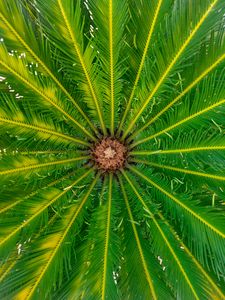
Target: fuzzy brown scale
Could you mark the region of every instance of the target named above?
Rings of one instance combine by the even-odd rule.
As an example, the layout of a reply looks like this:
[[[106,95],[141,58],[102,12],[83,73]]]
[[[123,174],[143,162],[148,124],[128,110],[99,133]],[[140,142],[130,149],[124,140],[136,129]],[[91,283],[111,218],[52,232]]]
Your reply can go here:
[[[92,158],[92,160],[97,168],[102,171],[105,172],[114,172],[124,167],[126,163],[128,155],[128,150],[127,146],[118,140],[114,138],[110,137],[105,137],[94,145],[91,152]]]

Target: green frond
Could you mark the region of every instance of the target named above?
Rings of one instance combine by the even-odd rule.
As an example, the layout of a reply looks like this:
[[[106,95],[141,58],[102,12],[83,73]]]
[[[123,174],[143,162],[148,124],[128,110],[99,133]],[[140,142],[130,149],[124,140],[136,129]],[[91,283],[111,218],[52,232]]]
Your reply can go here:
[[[200,176],[212,179],[217,180],[225,181],[225,176],[219,176],[212,174],[197,172],[193,170],[183,169],[170,166],[157,164],[157,163],[140,160],[136,159],[132,159],[133,162],[145,164],[156,168],[160,168],[174,171],[179,172],[196,176]]]
[[[142,104],[141,108],[138,112],[134,117],[126,130],[123,136],[124,139],[130,131],[131,131],[135,124],[154,96],[162,84],[181,56],[198,31],[201,26],[207,18],[216,4],[218,3],[218,0],[213,0],[215,1],[211,1],[204,12],[196,23],[191,32],[183,42],[175,55],[172,60],[161,75],[157,83],[154,88],[151,92],[148,97]]]
[[[100,121],[100,123],[104,132],[105,132],[105,127],[99,105],[98,100],[93,87],[91,78],[89,76],[89,70],[88,70],[81,53],[80,47],[75,36],[75,34],[69,20],[63,4],[61,0],[58,0],[58,5],[62,16],[66,25],[66,26],[68,33],[68,38],[71,40],[75,50],[77,56],[84,73],[84,74],[89,86],[90,92],[93,98]]]
[[[163,282],[162,279],[163,278],[162,271],[156,260],[150,251],[149,246],[141,235],[141,230],[137,228],[139,224],[138,220],[135,220],[132,213],[127,194],[122,180],[120,177],[120,183],[121,189],[125,202],[125,206],[127,210],[127,214],[125,222],[126,226],[124,229],[124,237],[126,246],[124,251],[126,255],[128,261],[126,262],[127,266],[127,274],[121,274],[126,278],[120,278],[128,291],[132,295],[133,299],[141,294],[143,298],[147,298],[158,299],[161,297],[171,298],[170,291],[168,291]],[[142,282],[138,284],[136,280],[136,284],[132,281],[138,277],[133,278],[134,277],[133,272],[143,273],[142,278],[143,278]],[[130,291],[126,286],[128,284],[129,286],[129,279],[132,283],[129,287]],[[128,229],[130,227],[131,231],[130,233]],[[130,238],[133,234],[134,238]],[[124,171],[123,175],[126,176]],[[126,291],[123,296],[127,293]],[[129,227],[127,228],[128,223]]]
[[[139,133],[147,128],[153,123],[164,113],[169,109],[183,97],[194,87],[205,77],[212,71],[220,64],[225,60],[225,53],[218,58],[205,70],[196,78],[174,99],[164,108],[155,116],[140,129],[135,132],[135,135],[138,135]]]
[[[50,247],[50,252],[48,257],[46,257],[46,263],[41,269],[41,271],[36,278],[35,282],[25,297],[25,299],[31,299],[33,294],[37,291],[37,289],[45,276],[54,260],[56,255],[58,255],[59,249],[62,251],[61,249],[72,227],[74,228],[74,224],[78,217],[90,194],[98,179],[98,175],[94,180],[83,199],[75,208],[70,211],[68,217],[66,215],[66,217],[63,221],[64,224],[60,224],[59,228],[59,232],[54,235],[50,237],[49,242],[45,237],[44,244],[40,249],[40,251],[42,247],[49,249]],[[62,230],[62,228],[63,227],[66,229]]]
[[[182,153],[200,151],[214,151],[225,150],[225,145],[219,145],[217,146],[200,146],[187,148],[162,150],[151,151],[131,151],[132,155],[137,156],[145,156],[154,155],[161,154],[159,155],[165,154],[169,154]]]
[[[0,282],[2,282],[14,268],[15,266],[18,262],[21,256],[21,248],[19,247],[15,250],[13,250],[7,258],[6,261],[1,264],[0,274]],[[47,223],[35,236],[36,238],[40,236],[40,234],[46,230],[46,228],[48,228],[55,219],[57,215],[52,216],[50,219]],[[20,245],[21,247],[21,244]]]
[[[44,190],[30,198],[29,201],[22,202],[22,204],[14,207],[11,213],[5,215],[3,218],[5,225],[3,229],[1,230],[0,251],[5,251],[6,244],[8,248],[9,243],[12,243],[21,231],[22,229],[27,228],[29,233],[29,226],[32,222],[36,222],[36,226],[43,221],[46,217],[47,209],[54,204],[67,193],[80,181],[84,178],[89,175],[92,170],[90,170],[83,174],[77,179],[69,186],[60,192],[56,189],[51,188]],[[13,210],[16,211],[15,219],[10,218],[10,215],[13,214]],[[23,212],[26,211],[26,220],[23,220]],[[32,230],[34,230],[34,225],[32,225]],[[45,213],[45,218],[43,217]],[[19,219],[21,221],[18,223]]]
[[[111,216],[112,196],[112,175],[110,175],[109,182],[108,209],[107,218],[107,222],[106,227],[104,252],[103,265],[102,287],[101,290],[102,299],[105,299],[106,291],[108,284],[108,280],[107,280],[109,276],[107,275],[110,274],[111,276],[111,282],[113,281],[112,274],[112,269],[111,267],[111,272],[108,271],[109,267],[108,268],[109,262],[108,264],[109,252],[109,246],[110,234],[111,220]],[[114,294],[113,292],[112,295]]]
[[[20,197],[16,196],[11,197],[10,201],[7,199],[1,199],[0,211],[0,215],[1,214],[5,213],[24,201],[25,201],[31,197],[35,196],[36,195],[40,192],[41,189],[45,189],[53,186],[58,184],[62,182],[66,179],[70,177],[72,175],[74,175],[74,171],[70,172],[65,174],[67,175],[61,176],[60,175],[59,179],[52,181],[50,178],[50,183],[46,184],[43,187],[39,182],[39,187],[35,190],[31,192],[32,193],[26,191],[23,196],[22,198],[20,194]]]
[[[35,158],[31,159],[23,157],[21,157],[22,164],[18,158],[14,163],[11,157],[10,162],[12,166],[10,169],[6,168],[9,164],[9,160],[7,156],[5,159],[5,163],[3,159],[2,158],[2,163],[0,171],[0,176],[14,175],[15,174],[27,171],[32,171],[41,168],[47,169],[50,167],[54,167],[57,165],[66,164],[70,164],[76,162],[76,161],[85,160],[89,158],[89,156],[80,156],[82,157],[77,157],[64,160],[57,160],[49,162],[39,163],[34,163],[38,161]]]
[[[135,222],[132,215],[130,207],[128,201],[127,196],[123,187],[122,181],[120,181],[121,186],[123,194],[128,212],[129,217],[132,227],[137,245],[137,246],[141,260],[143,267],[144,272],[146,277],[146,282],[147,280],[150,291],[150,295],[154,298],[152,299],[157,299],[154,286],[153,285],[153,281],[149,272],[142,248],[138,235],[136,228]]]
[[[59,137],[64,139],[62,140],[68,140],[73,142],[76,143],[87,146],[88,145],[89,145],[88,143],[83,141],[66,135],[59,132],[53,131],[46,128],[45,128],[30,124],[27,124],[20,121],[7,119],[8,118],[1,118],[0,116],[0,121],[1,123],[9,125],[8,128],[10,128],[10,125],[24,128],[29,130],[33,130],[38,132],[42,134],[42,138],[45,139],[47,134],[47,136],[52,135]],[[5,125],[4,127],[6,127]]]
[[[28,55],[37,62],[46,75],[50,77],[74,105],[78,111],[88,123],[92,129],[96,132],[94,127],[85,112],[81,109],[79,105],[73,97],[65,87],[64,87],[62,82],[57,77],[57,70],[54,69],[52,65],[49,64],[52,62],[46,59],[46,54],[48,53],[43,53],[37,41],[37,36],[34,36],[32,30],[32,22],[27,23],[27,17],[25,19],[22,13],[23,12],[22,8],[18,5],[17,1],[12,1],[9,3],[1,2],[0,11],[0,19],[2,19],[1,27],[7,37],[7,42],[10,41],[10,46],[16,49],[21,51],[25,50]],[[16,17],[16,25],[11,19],[11,13]],[[43,37],[39,36],[40,40],[46,44],[46,40],[43,41]],[[48,51],[51,48],[46,47]],[[18,27],[18,23],[20,24]]]
[[[165,224],[169,227],[170,232],[173,234],[173,238],[177,240],[182,250],[184,250],[194,263],[194,264],[200,273],[204,276],[208,283],[207,282],[207,287],[210,286],[209,295],[211,298],[215,297],[215,294],[222,299],[224,298],[224,294],[219,287],[218,281],[217,283],[214,278],[207,273],[201,265],[192,254],[190,250],[184,245],[182,241],[178,236],[172,227],[165,219],[161,213],[159,213],[159,216],[160,218],[163,222]]]
[[[223,226],[224,220],[224,215],[217,212],[214,213],[212,208],[208,207],[200,207],[197,200],[192,200],[192,201],[183,195],[179,197],[168,191],[168,186],[166,187],[167,182],[163,182],[162,178],[159,186],[159,177],[154,176],[154,180],[143,174],[134,167],[130,167],[132,171],[149,183],[156,189],[155,197],[158,199],[159,195],[161,195],[166,203],[164,206],[168,212],[176,218],[176,222],[180,223],[180,229],[184,235],[185,231],[189,244],[199,256],[203,264],[207,264],[208,258],[206,253],[209,252],[214,259],[210,262],[217,271],[217,276],[219,274],[221,267],[221,263],[223,260],[223,254],[225,245],[224,241],[225,235]],[[182,227],[183,218],[189,225],[185,227]],[[207,248],[207,240],[210,239],[211,243]],[[192,240],[191,233],[195,235],[195,240]],[[178,207],[180,207],[180,216],[178,212]],[[196,239],[198,235],[200,239]],[[198,244],[196,244],[196,240],[198,240]],[[173,206],[176,209],[173,211]]]
[[[87,146],[90,144],[85,141],[74,137],[74,134],[67,131],[66,126],[63,122],[58,122],[57,124],[53,121],[51,116],[47,113],[44,115],[33,111],[30,103],[22,103],[17,101],[16,97],[1,93],[0,96],[1,97],[0,101],[1,105],[0,112],[0,118],[1,128],[0,132],[1,136],[5,136],[8,138],[1,140],[0,146],[2,149],[7,148],[5,149],[20,147],[23,149],[30,149],[34,150],[38,146],[46,149],[50,148],[60,147],[61,149],[66,146],[67,148],[73,147],[77,144]]]
[[[141,204],[140,208],[149,215],[149,219],[147,222],[150,232],[149,231],[150,237],[154,240],[151,244],[155,252],[159,259],[162,266],[168,277],[167,280],[171,280],[171,286],[178,282],[180,287],[176,287],[177,295],[176,293],[176,298],[188,297],[190,299],[201,299],[204,297],[205,299],[215,291],[208,289],[203,277],[199,274],[199,270],[195,269],[191,261],[194,258],[190,256],[190,252],[188,252],[188,258],[184,251],[184,247],[182,247],[182,243],[177,243],[177,234],[175,234],[170,224],[163,218],[161,213],[155,209],[150,200],[147,200],[147,196],[140,186],[136,187],[124,171],[124,176],[136,195]],[[199,263],[194,259],[194,261],[199,269]],[[180,281],[184,281],[184,285],[180,285]],[[158,214],[163,221],[158,220]],[[174,262],[170,260],[172,255]],[[212,287],[215,288],[215,282]],[[162,257],[159,253],[163,253]],[[182,286],[183,289],[178,290]],[[172,279],[169,279],[170,275]],[[219,291],[221,295],[220,289]]]
[[[157,137],[162,134],[166,133],[171,130],[172,130],[181,125],[184,123],[188,122],[195,118],[216,108],[223,105],[225,103],[225,99],[223,99],[219,101],[218,102],[211,105],[191,115],[190,115],[184,119],[179,121],[176,123],[170,126],[155,134],[138,141],[139,142],[134,143],[133,147],[135,147],[140,144],[151,140]]]
[[[224,136],[225,128],[225,0],[150,0],[0,0],[0,296],[1,300],[35,300],[46,299],[75,300],[81,299],[94,300],[144,300],[148,299],[163,300],[225,300],[225,140]]]
[[[38,77],[37,70],[34,75],[29,72],[28,66],[27,68],[28,62],[20,57],[16,57],[14,54],[10,56],[5,46],[1,42],[0,47],[0,57],[1,55],[0,64],[3,73],[7,78],[10,82],[11,77],[15,78],[24,85],[23,87],[31,89],[34,93],[44,100],[45,104],[48,108],[54,108],[64,116],[70,121],[77,126],[87,135],[92,139],[94,138],[75,118],[68,113],[66,108],[64,102],[61,101],[60,97],[58,97],[59,93],[56,88],[54,88],[50,82],[46,82],[44,86],[43,78],[40,77],[38,81]],[[16,87],[19,89],[19,86]]]
[[[17,287],[20,289],[19,296],[22,299],[27,299],[43,297],[49,293],[52,289],[52,287],[48,287],[47,283],[50,278],[56,282],[58,281],[63,285],[63,266],[65,265],[69,273],[71,268],[71,263],[68,264],[68,259],[72,261],[73,253],[71,248],[71,244],[75,244],[78,237],[78,233],[81,228],[87,213],[85,206],[89,202],[90,195],[98,179],[98,175],[92,182],[87,191],[82,198],[82,202],[80,199],[75,205],[75,203],[64,211],[64,218],[57,219],[46,233],[40,236],[39,240],[36,241],[35,245],[31,245],[30,253],[26,256],[24,255],[21,259],[20,263],[26,264],[29,268],[32,275],[28,283],[22,286],[21,284],[21,280],[26,282],[28,274],[16,274],[15,279],[15,284],[21,286]],[[57,271],[56,276],[52,277],[52,271],[55,267],[54,262],[57,261]],[[44,293],[40,292],[40,287],[44,287]],[[71,237],[70,232],[76,232],[76,234]],[[43,258],[37,260],[37,254],[38,254]],[[31,254],[33,258],[32,261],[28,261]]]
[[[82,231],[82,237],[81,239],[77,241],[76,248],[76,253],[75,262],[71,262],[71,269],[69,275],[70,275],[68,279],[62,283],[59,289],[54,293],[54,297],[62,299],[75,299],[83,296],[85,291],[84,287],[86,283],[87,285],[86,275],[89,264],[89,258],[90,252],[92,248],[93,242],[91,239],[87,241],[86,231]]]
[[[105,121],[107,126],[110,130],[112,136],[114,135],[115,127],[119,121],[118,111],[123,103],[122,95],[123,81],[122,77],[125,73],[126,70],[121,56],[124,50],[125,44],[125,28],[128,18],[128,1],[110,1],[89,1],[90,9],[94,16],[94,24],[96,28],[101,28],[101,30],[95,31],[93,41],[100,53],[104,53],[104,58],[99,54],[99,60],[102,76],[102,88],[103,98],[106,105],[105,106],[104,115],[106,115]]]
[[[121,130],[128,113],[129,110],[135,93],[135,90],[139,81],[142,70],[144,66],[145,60],[146,60],[150,42],[151,42],[152,36],[155,29],[160,12],[163,0],[159,0],[158,3],[142,3],[143,14],[146,14],[146,10],[148,13],[147,20],[149,27],[148,33],[146,39],[144,42],[145,45],[143,51],[140,62],[135,79],[134,81],[132,90],[126,106],[126,108],[123,114],[123,116],[118,129],[119,134]],[[139,7],[132,7],[137,4],[135,3],[136,2],[132,3],[130,9],[134,9],[133,10],[132,20],[135,16]],[[154,12],[151,19],[150,17],[149,19],[149,14],[151,15],[152,9]],[[144,23],[142,18],[141,21]],[[140,25],[143,26],[143,24]],[[157,1],[152,1],[155,2]],[[147,7],[144,6],[146,5]],[[147,6],[149,5],[150,7]],[[141,34],[144,35],[146,34]]]
[[[206,173],[205,181],[209,183],[209,178],[213,179],[213,175],[218,176],[222,178],[224,175],[223,169],[221,169],[221,164],[224,159],[224,150],[223,133],[221,129],[217,124],[217,120],[213,119],[212,123],[214,128],[210,127],[206,128],[206,126],[196,131],[196,129],[192,129],[188,132],[181,130],[173,141],[173,145],[171,150],[171,143],[172,135],[168,135],[161,139],[156,139],[151,145],[151,151],[146,151],[144,145],[140,146],[140,151],[132,151],[132,154],[135,159],[143,158],[143,155],[147,155],[145,161],[158,164],[159,165],[166,165],[176,169],[184,169],[184,173],[179,176],[184,177],[185,173],[188,178],[189,170],[196,172],[196,176]],[[167,173],[171,173],[172,169],[168,169]],[[173,173],[175,177],[176,175],[175,169]],[[212,186],[216,184],[212,181]],[[210,177],[206,177],[208,173]],[[175,167],[179,165],[179,168]],[[199,180],[203,180],[200,177]],[[212,154],[214,158],[212,159]]]
[[[63,2],[61,0],[57,1],[50,1],[45,3],[42,1],[37,1],[37,7],[39,11],[43,13],[41,17],[46,17],[46,24],[42,30],[46,31],[54,46],[59,50],[60,62],[63,68],[68,67],[66,70],[73,81],[80,81],[80,88],[85,97],[84,98],[93,114],[98,117],[103,132],[106,133],[106,131],[103,119],[102,108],[102,101],[100,92],[98,90],[97,74],[95,72],[95,67],[92,65],[93,61],[93,49],[90,47],[91,43],[86,40],[83,35],[83,29],[84,31],[82,13],[80,1],[75,2],[72,0],[68,0]],[[56,27],[51,26],[56,23]],[[75,8],[70,10],[71,6]]]
[[[165,107],[165,102],[159,102],[158,108],[155,116],[149,120],[149,117],[147,117],[145,124],[141,129],[136,131],[129,139],[133,139],[135,136],[139,136],[139,140],[136,145],[140,144],[143,142],[149,141],[172,130],[187,127],[194,127],[196,120],[202,119],[203,120],[210,120],[209,116],[221,108],[224,102],[224,94],[223,83],[224,79],[223,75],[224,63],[224,43],[223,32],[215,36],[212,42],[214,46],[211,50],[213,59],[206,62],[210,66],[200,74],[197,80],[193,75],[186,80],[182,80],[181,84],[181,88],[174,100]],[[187,70],[183,77],[189,77],[190,70]],[[207,50],[205,49],[202,55],[207,59]],[[190,85],[185,86],[185,81],[190,81]],[[193,72],[193,74],[200,71],[196,67],[196,72]],[[204,98],[204,102],[200,100],[200,97]],[[155,133],[155,127],[157,127],[157,131]],[[172,93],[171,97],[175,96]],[[150,131],[153,133],[149,135]]]
[[[116,204],[112,202],[112,189],[118,188],[113,180],[111,175],[107,181],[105,178],[105,183],[101,192],[101,203],[98,209],[93,212],[93,218],[90,219],[90,223],[88,231],[87,240],[92,242],[88,255],[88,259],[89,263],[86,267],[83,278],[80,278],[80,290],[82,297],[92,299],[104,299],[107,297],[115,297],[118,291],[115,281],[115,274],[119,260],[118,253],[116,256],[114,251],[119,250],[119,239],[117,234],[113,230],[117,216]],[[79,280],[76,276],[73,280],[73,286]],[[79,257],[76,262],[80,264]],[[85,269],[85,263],[83,262],[83,266]],[[106,183],[108,186],[106,189]]]

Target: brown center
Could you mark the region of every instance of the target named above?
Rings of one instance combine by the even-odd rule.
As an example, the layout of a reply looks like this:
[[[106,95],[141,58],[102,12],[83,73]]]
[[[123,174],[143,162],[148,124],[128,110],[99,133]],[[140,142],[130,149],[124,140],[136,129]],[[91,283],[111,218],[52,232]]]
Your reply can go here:
[[[125,164],[127,156],[127,147],[119,141],[113,138],[107,137],[101,140],[101,141],[97,143],[92,151],[92,156],[95,164],[97,168],[102,170],[103,172],[110,171],[115,171],[122,168]]]

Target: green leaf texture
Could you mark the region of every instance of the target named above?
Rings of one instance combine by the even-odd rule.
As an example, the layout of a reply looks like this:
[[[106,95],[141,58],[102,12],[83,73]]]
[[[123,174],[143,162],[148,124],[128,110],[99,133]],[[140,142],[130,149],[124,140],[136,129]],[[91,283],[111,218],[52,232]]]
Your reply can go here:
[[[7,300],[99,300],[173,300],[225,300],[225,28],[225,0],[6,0],[0,0],[0,300]],[[100,168],[93,156],[94,148],[106,138],[117,140],[127,148],[125,162],[114,171]]]

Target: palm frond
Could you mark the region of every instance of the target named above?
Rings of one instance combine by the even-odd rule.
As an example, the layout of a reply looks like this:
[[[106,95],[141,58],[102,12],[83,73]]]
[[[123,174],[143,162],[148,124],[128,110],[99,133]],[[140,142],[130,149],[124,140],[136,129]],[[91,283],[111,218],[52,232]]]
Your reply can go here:
[[[171,297],[170,293],[164,285],[162,272],[159,265],[157,265],[156,260],[153,256],[151,252],[149,253],[148,245],[145,242],[137,225],[139,225],[137,220],[134,220],[130,205],[128,201],[128,197],[122,179],[120,179],[121,190],[125,201],[126,207],[128,213],[127,220],[130,224],[132,234],[134,235],[134,239],[130,238],[130,240],[126,234],[128,234],[128,230],[125,230],[124,234],[128,244],[125,251],[127,258],[132,258],[127,262],[129,271],[127,275],[123,274],[126,279],[121,279],[126,286],[127,282],[126,281],[132,280],[132,269],[135,268],[144,273],[145,282],[140,283],[140,285],[131,284],[130,287],[131,291],[129,291],[131,295],[141,293],[143,297],[152,297],[153,299],[157,299],[160,297]],[[141,271],[138,266],[139,264],[143,270]],[[132,250],[130,255],[126,252]],[[135,288],[138,290],[134,292]],[[124,176],[126,176],[124,171]]]
[[[47,188],[52,187],[62,182],[66,179],[72,175],[74,175],[74,171],[72,171],[63,176],[59,176],[59,179],[57,179],[53,181],[51,179],[48,181],[51,181],[43,186],[39,183],[39,185],[37,189],[32,191],[32,192],[26,190],[23,196],[24,197],[20,197],[23,195],[11,197],[10,201],[7,199],[1,199],[0,211],[0,215],[1,214],[5,213],[24,201],[36,195],[42,190]]]
[[[148,51],[149,47],[155,27],[156,26],[163,0],[159,0],[158,3],[154,0],[153,3],[142,3],[143,6],[142,9],[143,14],[146,14],[147,20],[148,26],[149,24],[148,30],[141,32],[140,38],[140,44],[144,44],[144,47],[140,62],[135,79],[134,81],[132,90],[126,106],[126,108],[123,114],[123,116],[118,129],[119,133],[120,133],[128,112],[130,108],[132,100],[134,96],[136,87],[139,81],[142,70],[144,66]],[[132,22],[135,22],[135,28],[133,29],[136,29],[136,25],[140,16],[139,17],[140,11],[137,15],[137,11],[139,10],[138,6],[136,7],[133,6],[137,5],[136,2],[132,3],[130,8],[132,11],[132,19],[136,19]],[[148,33],[146,39],[144,42],[141,39],[143,39],[143,35],[145,38],[145,32],[147,31]],[[141,26],[143,26],[143,19],[141,19]],[[152,18],[148,17],[152,14]],[[154,11],[153,15],[152,11]],[[135,33],[138,34],[139,32]],[[137,38],[136,35],[135,38]]]
[[[176,298],[182,298],[187,296],[191,299],[200,299],[203,297],[208,297],[204,294],[206,293],[210,295],[212,292],[212,290],[207,290],[207,286],[203,278],[195,268],[195,273],[193,273],[194,267],[191,262],[190,257],[187,257],[184,252],[180,245],[176,241],[177,238],[175,233],[173,237],[169,232],[173,232],[173,230],[169,224],[165,224],[165,219],[162,223],[158,218],[157,214],[163,219],[162,215],[154,209],[154,214],[151,207],[152,205],[151,201],[147,201],[144,191],[140,194],[140,185],[137,190],[137,188],[126,174],[125,171],[123,174],[126,179],[133,190],[135,194],[141,203],[141,209],[145,208],[143,209],[146,215],[146,211],[149,216],[149,220],[147,223],[150,229],[150,235],[153,240],[152,245],[153,249],[157,254],[162,253],[164,254],[163,257],[159,256],[160,264],[164,265],[163,269],[167,274],[168,277],[171,276],[171,286],[178,282],[184,281],[184,285],[179,284],[179,287],[176,287],[177,295],[176,293]],[[175,261],[171,263],[171,255]],[[178,279],[174,281],[174,275]],[[197,288],[197,283],[199,285]]]
[[[176,299],[225,300],[225,200],[225,138],[225,89],[225,7],[224,0],[83,0],[0,0],[0,238],[0,299],[8,299],[115,300]]]
[[[2,67],[2,73],[10,82],[10,78],[12,75],[17,78],[17,80],[23,84],[23,88],[21,88],[21,92],[24,88],[24,86],[29,88],[36,94],[43,99],[49,109],[49,104],[63,115],[70,121],[81,129],[86,134],[92,139],[94,138],[75,118],[68,113],[64,103],[57,95],[57,90],[52,86],[50,82],[46,82],[44,88],[43,87],[44,81],[43,83],[43,78],[40,77],[38,81],[37,73],[32,76],[28,69],[26,65],[29,64],[25,60],[15,56],[10,56],[5,46],[1,42],[0,49],[0,56],[1,54],[0,64]],[[19,86],[17,86],[17,90],[19,90]]]
[[[45,248],[50,249],[49,253],[45,260],[45,264],[39,269],[41,269],[38,275],[35,279],[35,284],[32,284],[27,295],[26,295],[25,299],[31,299],[33,294],[38,291],[38,288],[45,278],[48,272],[51,277],[51,273],[49,270],[56,257],[63,253],[62,250],[63,245],[68,237],[70,230],[75,227],[75,221],[77,222],[77,219],[90,194],[98,179],[98,175],[94,180],[87,192],[82,201],[69,212],[68,217],[63,220],[66,225],[60,223],[58,227],[58,231],[54,235],[49,237],[49,241],[46,241],[46,237],[44,240],[44,245],[39,249]],[[57,230],[57,227],[53,229]],[[64,230],[61,230],[63,226]],[[70,244],[71,242],[70,238],[69,240]],[[50,244],[50,248],[49,246],[48,242]],[[76,225],[77,228],[77,223]]]
[[[13,241],[24,228],[28,228],[29,233],[29,225],[34,222],[38,225],[42,220],[44,216],[44,212],[46,214],[48,208],[55,203],[73,188],[77,183],[88,175],[89,176],[91,169],[77,179],[68,187],[61,192],[58,192],[57,189],[50,188],[46,190],[41,191],[36,195],[29,199],[31,201],[26,201],[20,205],[20,203],[16,209],[16,217],[13,221],[10,217],[10,213],[5,215],[3,218],[5,225],[1,232],[0,250],[4,253],[6,245],[9,247],[9,243]],[[26,211],[26,216],[27,218],[24,222],[23,217],[23,212]],[[18,219],[21,219],[20,223],[18,224]],[[37,203],[37,201],[39,205],[33,205]],[[34,231],[34,224],[32,227]],[[9,218],[9,221],[6,219]]]
[[[188,94],[182,102],[182,108],[178,105],[172,110],[168,112],[166,117],[162,120],[158,120],[157,125],[158,128],[163,127],[163,129],[149,136],[148,135],[148,131],[144,133],[145,138],[141,138],[136,145],[140,144],[143,142],[149,141],[154,138],[156,138],[162,134],[172,130],[174,130],[182,126],[189,126],[195,129],[195,120],[200,118],[210,120],[209,116],[212,116],[213,120],[217,123],[217,119],[216,114],[221,108],[224,102],[224,94],[223,83],[224,79],[222,75],[216,72],[203,80],[199,85],[197,89],[194,94]],[[198,90],[202,90],[202,94],[204,101],[199,101],[200,95]],[[165,126],[165,120],[168,123]],[[178,106],[179,108],[179,113],[178,110]]]
[[[58,73],[56,69],[51,65],[51,61],[47,59],[47,52],[51,49],[47,46],[47,42],[43,36],[39,36],[40,41],[45,44],[46,52],[44,54],[37,40],[37,35],[34,35],[32,29],[32,22],[27,22],[28,16],[25,17],[23,14],[23,7],[20,6],[17,1],[11,1],[9,2],[0,2],[0,18],[2,21],[1,28],[7,38],[7,42],[14,51],[19,49],[22,53],[25,49],[27,55],[30,55],[30,59],[36,61],[43,72],[52,79],[55,83],[62,91],[74,105],[78,111],[88,123],[95,132],[95,129],[88,117],[80,107],[78,103],[74,99],[72,95],[68,91],[68,89],[63,86],[63,84],[58,77]],[[15,16],[16,22],[12,22],[11,16],[12,14]]]
[[[48,169],[46,168],[50,167],[63,164],[70,164],[76,162],[76,161],[85,160],[89,158],[89,156],[82,156],[80,157],[76,157],[64,160],[57,160],[49,162],[39,163],[35,163],[37,164],[33,163],[38,161],[37,160],[33,158],[33,159],[22,157],[21,158],[22,163],[20,163],[20,159],[19,161],[18,157],[14,163],[11,157],[10,158],[10,163],[12,167],[8,169],[9,164],[9,160],[7,156],[4,161],[3,159],[2,162],[0,176],[5,176],[15,174],[22,172],[31,170],[31,171],[36,169],[43,168]]]
[[[197,172],[193,170],[184,169],[178,168],[172,166],[162,165],[152,162],[140,160],[134,159],[132,159],[133,162],[145,164],[156,168],[160,168],[174,171],[179,172],[196,176],[200,176],[216,180],[220,180],[223,181],[225,180],[225,176],[219,176],[212,174]]]
[[[177,127],[183,124],[184,123],[188,122],[197,117],[200,116],[205,113],[218,107],[219,106],[223,105],[225,103],[225,99],[223,99],[219,101],[218,102],[211,105],[189,116],[182,120],[181,120],[174,124],[153,135],[145,138],[139,141],[133,145],[134,147],[142,143],[144,143],[153,139],[164,133],[166,133],[171,130],[172,130]]]
[[[86,268],[83,278],[79,278],[81,286],[80,286],[82,297],[93,299],[98,298],[105,299],[106,295],[113,297],[118,293],[118,289],[116,285],[115,276],[116,268],[118,267],[116,262],[119,262],[119,258],[116,250],[119,250],[119,239],[117,234],[113,230],[115,222],[117,218],[117,211],[115,203],[112,203],[112,189],[116,188],[115,181],[114,183],[111,175],[109,181],[106,179],[101,192],[101,199],[97,199],[101,202],[99,210],[93,212],[93,218],[90,219],[90,228],[87,237],[88,241],[92,241],[87,258],[89,262],[88,264],[83,263],[83,267]],[[79,282],[76,276],[72,281],[74,286],[75,282]],[[79,258],[76,262],[80,265]],[[105,184],[109,184],[107,190]]]
[[[62,122],[57,123],[53,121],[51,116],[47,113],[43,114],[39,114],[33,111],[30,103],[19,102],[14,95],[8,95],[4,93],[0,93],[1,101],[0,115],[1,129],[0,134],[8,137],[8,142],[6,145],[6,138],[4,146],[6,149],[19,147],[24,148],[29,148],[33,150],[41,144],[42,148],[54,147],[52,148],[58,147],[63,148],[65,144],[68,148],[73,147],[77,144],[88,146],[87,142],[74,137],[74,134],[66,130],[66,125]],[[26,135],[26,138],[20,138],[22,135]],[[1,143],[0,147],[4,147]]]
[[[219,286],[219,285],[212,276],[209,275],[200,264],[192,254],[189,249],[185,246],[174,230],[165,219],[161,213],[159,213],[159,216],[162,221],[168,226],[170,231],[173,235],[174,239],[176,239],[179,243],[180,247],[184,250],[194,263],[198,270],[205,278],[208,281],[207,286],[211,286],[209,293],[210,298],[211,297],[215,297],[215,293],[218,294],[218,297],[221,297],[221,300],[224,296]]]
[[[207,18],[211,12],[213,8],[217,4],[218,0],[214,0],[213,2],[212,0],[208,6],[206,6],[206,9],[199,19],[197,21],[191,32],[183,42],[172,60],[161,75],[157,83],[154,88],[151,92],[146,100],[142,103],[141,108],[135,116],[126,130],[123,136],[123,138],[125,138],[129,132],[130,131],[131,131],[135,124],[154,96],[155,94],[161,86],[164,81],[167,77],[170,72],[176,64],[179,59],[191,41],[198,31],[201,26]]]
[[[121,57],[125,42],[125,28],[128,18],[127,1],[89,1],[90,9],[94,16],[94,20],[93,21],[96,28],[101,28],[101,30],[95,30],[93,41],[99,52],[99,62],[102,73],[102,85],[103,99],[107,106],[104,111],[104,113],[107,117],[105,121],[112,135],[114,135],[115,124],[117,124],[119,117],[118,112],[123,100],[122,99],[122,95],[123,81],[122,77],[125,72],[125,66]],[[104,57],[100,54],[104,53]],[[110,82],[110,86],[108,86],[108,82]]]
[[[102,104],[101,95],[98,90],[98,85],[96,77],[97,76],[93,62],[94,57],[92,48],[89,46],[91,45],[87,40],[85,41],[83,34],[83,20],[80,0],[76,2],[69,0],[65,2],[60,1],[53,1],[44,3],[43,1],[37,1],[38,8],[42,13],[41,18],[45,18],[44,29],[55,46],[59,50],[60,62],[64,68],[66,68],[73,80],[80,81],[80,88],[85,97],[84,99],[87,103],[93,115],[98,116],[102,130],[106,133],[102,112]],[[71,7],[76,8],[70,10]],[[55,23],[57,27],[53,26]]]
[[[160,154],[171,154],[188,152],[203,151],[212,151],[221,150],[225,150],[225,145],[219,145],[217,146],[199,146],[191,148],[192,147],[177,149],[160,150],[152,151],[132,151],[132,155],[139,156],[137,155],[144,156]]]
[[[225,57],[225,53],[224,55],[222,55],[205,70],[196,78],[174,99],[164,108],[155,116],[144,125],[140,130],[136,131],[135,135],[136,134],[139,134],[140,132],[146,128],[147,128],[154,122],[165,112],[176,103],[183,97],[194,87],[205,77],[212,71],[220,64],[224,61]]]
[[[187,237],[192,247],[196,247],[192,251],[200,251],[200,256],[203,264],[206,264],[207,260],[207,252],[209,251],[210,255],[214,258],[211,262],[218,275],[221,271],[221,262],[223,259],[224,238],[225,236],[223,225],[224,219],[223,215],[219,215],[219,213],[213,213],[213,209],[208,207],[198,207],[194,201],[187,200],[184,196],[178,198],[168,191],[168,187],[163,187],[167,184],[165,181],[164,186],[160,185],[156,182],[157,178],[153,180],[144,175],[139,171],[132,167],[131,166],[131,170],[137,174],[142,178],[147,181],[155,188],[160,192],[161,196],[165,196],[164,198],[167,203],[167,209],[170,213],[178,218],[182,227],[182,219],[177,215],[177,211],[173,213],[173,203],[178,210],[179,206],[181,209],[181,214],[186,220],[194,218],[197,222],[192,221],[189,223],[192,228],[191,230],[187,227],[182,228],[182,232],[184,229]],[[195,232],[195,237],[199,236],[201,243],[196,244],[192,239],[190,235],[187,234],[190,232]],[[203,242],[204,239],[206,240],[206,242],[209,238],[211,242],[210,246]],[[169,206],[168,199],[173,200]],[[204,232],[204,238],[203,237]]]

